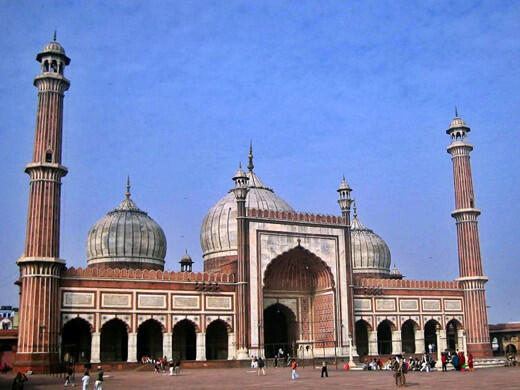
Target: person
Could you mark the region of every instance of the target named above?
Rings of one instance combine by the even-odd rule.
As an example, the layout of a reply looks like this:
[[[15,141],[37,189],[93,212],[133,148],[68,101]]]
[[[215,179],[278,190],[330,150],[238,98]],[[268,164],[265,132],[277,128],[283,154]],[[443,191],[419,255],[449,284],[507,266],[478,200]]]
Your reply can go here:
[[[402,368],[402,360],[401,358],[400,360],[398,355],[392,358],[392,368],[394,372],[394,374],[395,382],[396,386],[402,386],[402,379],[403,375]]]
[[[378,357],[377,364],[379,370],[382,370],[383,368],[383,363],[380,357]]]
[[[98,366],[97,379],[95,382],[94,386],[94,390],[102,390],[103,381],[103,377],[104,373],[101,366]]]
[[[451,362],[454,367],[456,371],[458,371],[460,370],[459,361],[459,357],[457,353],[454,353],[452,358]]]
[[[181,362],[180,359],[177,359],[176,363],[175,361],[175,375],[180,375]]]
[[[257,361],[258,371],[257,375],[259,376],[261,371],[264,376],[266,375],[265,367],[265,363],[264,360],[260,357],[258,357]]]
[[[429,354],[424,354],[421,363],[421,367],[420,371],[423,372],[423,371],[428,372],[430,372],[431,367],[430,362],[430,358]]]
[[[12,388],[12,390],[23,390],[24,386],[24,382],[25,382],[28,380],[26,376],[20,372],[19,371],[13,381]]]
[[[442,369],[443,372],[446,372],[447,370],[447,357],[445,352],[444,351],[441,355]]]
[[[81,379],[82,383],[82,390],[88,390],[90,382],[90,378],[89,373],[90,372],[86,371]]]
[[[278,355],[275,355],[274,358],[274,363],[273,361],[274,368],[277,368],[278,366]]]
[[[292,380],[300,378],[297,372],[297,364],[296,359],[293,359],[291,363],[291,378]]]
[[[252,355],[251,360],[251,367],[252,369],[256,368],[256,359],[255,355]]]
[[[465,365],[466,361],[465,360],[465,356],[463,351],[459,351],[458,355],[459,357],[459,370],[461,371],[465,371]]]
[[[72,367],[73,366],[69,365],[66,372],[66,376],[64,386],[69,386],[67,385],[71,384],[72,376],[73,372]],[[74,384],[73,385],[74,387]]]
[[[281,346],[278,351],[278,357],[280,358],[284,357],[284,352]]]
[[[369,363],[368,370],[377,370],[377,363],[375,358]]]
[[[173,376],[174,374],[174,368],[175,364],[174,364],[173,360],[169,362],[169,376]]]
[[[326,360],[323,360],[322,364],[321,375],[322,379],[325,373],[326,378],[327,376],[328,378],[328,374],[327,361]]]
[[[468,356],[468,362],[467,360],[469,371],[472,372],[474,371],[474,367],[473,356],[471,353]]]

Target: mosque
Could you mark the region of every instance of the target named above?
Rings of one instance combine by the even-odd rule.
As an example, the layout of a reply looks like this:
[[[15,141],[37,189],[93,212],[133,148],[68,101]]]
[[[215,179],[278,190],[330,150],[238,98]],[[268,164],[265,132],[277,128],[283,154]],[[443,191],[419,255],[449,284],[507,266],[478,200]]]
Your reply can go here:
[[[71,61],[55,38],[35,57],[42,67],[33,82],[39,93],[32,161],[24,168],[30,179],[26,239],[24,252],[17,262],[20,269],[20,322],[15,366],[19,370],[47,371],[64,360],[79,362],[138,362],[144,357],[165,356],[190,361],[241,361],[256,355],[272,357],[280,350],[300,358],[336,356],[352,360],[362,356],[422,353],[426,351],[463,350],[477,357],[491,356],[485,294],[486,278],[483,274],[477,222],[480,211],[475,204],[469,155],[473,148],[466,138],[471,128],[457,114],[446,131],[451,141],[447,149],[453,161],[455,205],[452,215],[456,222],[460,278],[452,281],[407,280],[391,264],[390,250],[384,240],[361,222],[351,195],[351,188],[343,178],[337,190],[340,213],[336,216],[302,213],[295,210],[260,179],[254,166],[252,147],[246,169],[239,168],[231,178],[224,174],[221,180],[229,180],[230,189],[208,212],[203,220],[200,234],[205,272],[192,272],[192,258],[186,253],[180,261],[180,271],[164,270],[167,238],[160,225],[132,201],[130,183],[122,202],[92,225],[86,240],[86,267],[68,268],[65,260],[60,258],[60,211],[61,183],[68,170],[62,163],[63,98],[70,85],[64,71]]]

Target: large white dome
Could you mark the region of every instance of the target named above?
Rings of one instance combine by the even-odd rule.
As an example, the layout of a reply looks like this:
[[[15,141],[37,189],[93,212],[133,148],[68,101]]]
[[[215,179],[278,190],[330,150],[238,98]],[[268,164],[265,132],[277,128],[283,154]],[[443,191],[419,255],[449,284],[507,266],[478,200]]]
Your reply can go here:
[[[211,259],[237,256],[237,207],[234,193],[230,190],[227,195],[218,201],[208,212],[203,221],[201,229],[201,245],[203,252],[203,257],[204,261]],[[294,212],[291,206],[284,200],[275,194],[273,190],[264,185],[257,175],[251,169],[246,173],[249,179],[248,184],[249,189],[246,200],[246,208],[255,208],[265,210]]]
[[[351,223],[351,239],[352,251],[353,273],[360,273],[390,275],[391,256],[389,248],[383,239],[371,230],[366,227],[357,217],[357,213],[355,210],[354,217]]]

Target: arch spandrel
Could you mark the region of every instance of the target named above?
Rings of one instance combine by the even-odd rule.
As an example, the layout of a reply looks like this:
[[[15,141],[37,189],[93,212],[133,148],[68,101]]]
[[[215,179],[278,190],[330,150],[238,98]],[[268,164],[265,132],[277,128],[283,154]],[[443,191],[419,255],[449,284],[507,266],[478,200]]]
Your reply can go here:
[[[445,326],[443,326],[442,316],[423,316],[422,325],[422,329],[424,329],[429,321],[432,321],[436,323],[436,325],[440,325],[440,329],[445,329]]]
[[[345,258],[343,236],[339,229],[336,235],[336,231],[329,237],[321,237],[307,236],[303,234],[300,236],[295,232],[280,235],[278,234],[262,233],[259,238],[260,269],[261,275],[265,275],[266,269],[273,260],[299,246],[303,247],[320,259],[328,266],[335,281],[337,277],[337,270],[336,268],[338,257],[340,260]]]
[[[356,320],[355,323],[361,323],[366,326],[367,330],[369,331],[373,331],[373,328],[371,322],[372,322],[371,319],[361,318],[357,318],[356,316]]]
[[[181,315],[174,315],[172,318],[172,323],[171,328],[172,332],[173,330],[177,324],[185,320],[193,324],[196,333],[200,333],[201,331],[200,320],[199,316]]]
[[[232,322],[230,317],[226,316],[219,316],[214,315],[210,316],[206,316],[206,329],[213,323],[217,321],[219,321],[223,323],[226,327],[227,332],[228,334],[232,332]]]
[[[443,328],[447,328],[449,323],[453,321],[457,326],[457,329],[464,329],[463,322],[463,318],[464,317],[456,315],[458,316],[445,316],[444,323],[445,327]]]
[[[84,321],[89,325],[91,332],[95,329],[94,324],[94,314],[80,313],[63,313],[62,316],[62,329],[64,328],[67,323],[73,320],[78,318]]]
[[[137,322],[137,330],[139,330],[139,327],[144,323],[150,320],[157,322],[161,327],[163,333],[165,333],[167,328],[166,325],[166,317],[165,315],[161,315],[157,316],[158,315],[147,314],[149,315],[138,315]]]
[[[101,317],[100,325],[99,329],[101,330],[105,324],[114,319],[116,319],[122,321],[125,325],[127,329],[127,332],[130,333],[132,328],[131,323],[131,315],[106,314],[102,314]]]

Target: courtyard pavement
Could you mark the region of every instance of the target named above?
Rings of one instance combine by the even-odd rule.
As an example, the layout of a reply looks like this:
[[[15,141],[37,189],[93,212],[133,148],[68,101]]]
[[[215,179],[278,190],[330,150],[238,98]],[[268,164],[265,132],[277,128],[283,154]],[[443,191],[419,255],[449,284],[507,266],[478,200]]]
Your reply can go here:
[[[180,376],[171,377],[164,373],[158,374],[147,371],[116,371],[106,372],[103,390],[123,389],[130,390],[195,389],[200,390],[219,389],[282,389],[286,390],[295,389],[391,389],[395,388],[394,379],[391,372],[350,371],[346,372],[332,368],[329,372],[329,378],[320,378],[320,370],[307,367],[298,369],[300,379],[290,380],[291,372],[289,368],[268,369],[267,375],[258,377],[255,371],[239,368],[213,369],[187,369],[182,371]],[[520,389],[520,368],[511,368],[500,367],[476,370],[474,373],[450,371],[446,373],[439,372],[423,373],[412,372],[407,375],[407,387],[414,389],[455,389],[459,390],[470,389]],[[25,390],[39,390],[64,389],[63,379],[44,375],[32,375],[25,386]],[[11,389],[13,374],[0,375],[0,389]],[[81,389],[80,379],[76,378],[76,389]],[[93,389],[93,379],[89,388]]]

